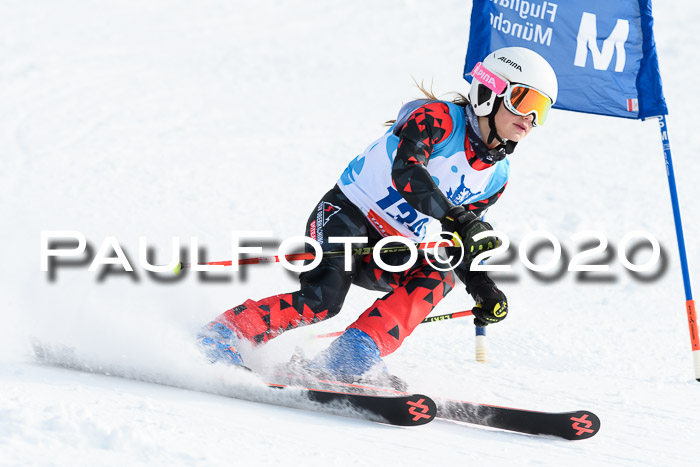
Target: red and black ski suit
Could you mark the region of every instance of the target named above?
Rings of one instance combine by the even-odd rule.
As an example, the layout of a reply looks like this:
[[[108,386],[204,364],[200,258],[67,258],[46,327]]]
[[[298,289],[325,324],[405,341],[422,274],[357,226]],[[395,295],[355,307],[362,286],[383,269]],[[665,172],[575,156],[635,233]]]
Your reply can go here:
[[[226,311],[215,320],[236,331],[239,336],[255,343],[264,343],[287,330],[325,320],[339,313],[351,284],[388,293],[376,301],[349,327],[363,331],[373,339],[383,356],[394,352],[414,329],[455,286],[454,272],[437,270],[430,265],[430,257],[420,257],[410,269],[399,273],[384,271],[368,256],[354,256],[351,271],[345,271],[344,257],[325,257],[315,269],[300,274],[300,290],[257,300],[247,300],[242,304]],[[405,122],[391,129],[400,140],[391,169],[391,176],[396,189],[413,208],[435,219],[441,219],[453,205],[436,185],[427,168],[434,146],[447,138],[453,126],[447,103],[428,101],[416,109]],[[383,237],[375,225],[336,185],[322,198],[309,217],[305,235],[317,239],[324,251],[337,251],[340,244],[327,242],[330,237],[368,237],[366,245],[353,244],[353,248],[372,246]],[[472,168],[479,170],[491,166],[480,156],[488,151],[479,134],[472,129],[476,120],[470,108],[462,109],[470,118],[464,119],[469,129],[464,140],[464,153]],[[505,187],[505,183],[494,195],[464,205],[479,214],[496,202]],[[406,264],[409,252],[381,255],[384,262],[394,265]],[[473,275],[463,264],[454,270],[468,288]],[[307,244],[307,251],[314,251]]]

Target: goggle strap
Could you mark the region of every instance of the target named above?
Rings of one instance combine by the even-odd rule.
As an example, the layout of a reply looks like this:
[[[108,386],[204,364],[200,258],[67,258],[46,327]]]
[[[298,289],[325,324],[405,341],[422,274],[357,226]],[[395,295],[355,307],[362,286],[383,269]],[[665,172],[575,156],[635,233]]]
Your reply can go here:
[[[506,88],[508,83],[484,67],[482,66],[482,62],[478,62],[475,66],[470,75],[479,82],[487,87],[498,95],[502,94]]]

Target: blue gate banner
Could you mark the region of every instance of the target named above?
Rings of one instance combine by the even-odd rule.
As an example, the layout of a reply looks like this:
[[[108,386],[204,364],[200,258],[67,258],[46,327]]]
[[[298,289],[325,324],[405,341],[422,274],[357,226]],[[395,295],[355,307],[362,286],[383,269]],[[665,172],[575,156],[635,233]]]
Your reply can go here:
[[[559,97],[553,108],[596,114],[638,119],[664,115],[668,113],[663,93],[653,33],[653,18],[651,12],[651,0],[591,0],[583,1],[473,0],[469,42],[464,72],[464,78],[471,82],[470,73],[475,65],[491,52],[502,47],[515,46],[530,48],[545,57],[556,71],[559,84]]]

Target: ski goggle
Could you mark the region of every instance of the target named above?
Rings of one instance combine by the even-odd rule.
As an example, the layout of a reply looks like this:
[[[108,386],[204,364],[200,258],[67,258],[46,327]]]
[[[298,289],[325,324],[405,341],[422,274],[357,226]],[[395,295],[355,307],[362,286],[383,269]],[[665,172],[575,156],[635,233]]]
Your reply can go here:
[[[471,73],[472,77],[495,93],[498,97],[503,97],[504,104],[508,110],[517,115],[526,116],[531,114],[535,114],[535,119],[533,123],[536,125],[542,125],[545,121],[552,104],[551,99],[536,89],[530,86],[522,84],[512,84],[507,81],[502,79],[482,66],[482,62],[478,62]]]
[[[551,107],[551,100],[539,91],[527,85],[519,84],[509,84],[503,99],[504,104],[508,110],[517,115],[525,116],[535,113],[535,118],[534,123],[537,125],[543,125]]]

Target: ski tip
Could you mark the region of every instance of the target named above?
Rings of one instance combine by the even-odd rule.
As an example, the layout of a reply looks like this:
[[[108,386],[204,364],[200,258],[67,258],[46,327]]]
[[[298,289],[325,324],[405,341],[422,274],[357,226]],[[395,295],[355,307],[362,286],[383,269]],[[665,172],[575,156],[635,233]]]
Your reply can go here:
[[[415,426],[427,424],[435,418],[437,414],[437,405],[430,397],[420,394],[414,394],[403,397],[405,405],[404,408],[404,417],[400,418],[401,422],[395,423],[406,426]]]
[[[427,424],[437,416],[437,404],[429,397],[422,394],[409,394],[400,396],[390,395],[378,395],[303,388],[311,400],[323,404],[338,402],[347,403],[355,408],[370,413],[372,420],[399,426],[415,426]]]
[[[601,424],[600,420],[594,413],[587,411],[580,411],[573,413],[569,420],[571,430],[564,436],[566,439],[573,440],[585,439],[593,437],[600,430]]]
[[[178,262],[177,266],[173,269],[174,274],[178,276],[182,269],[182,262]]]

